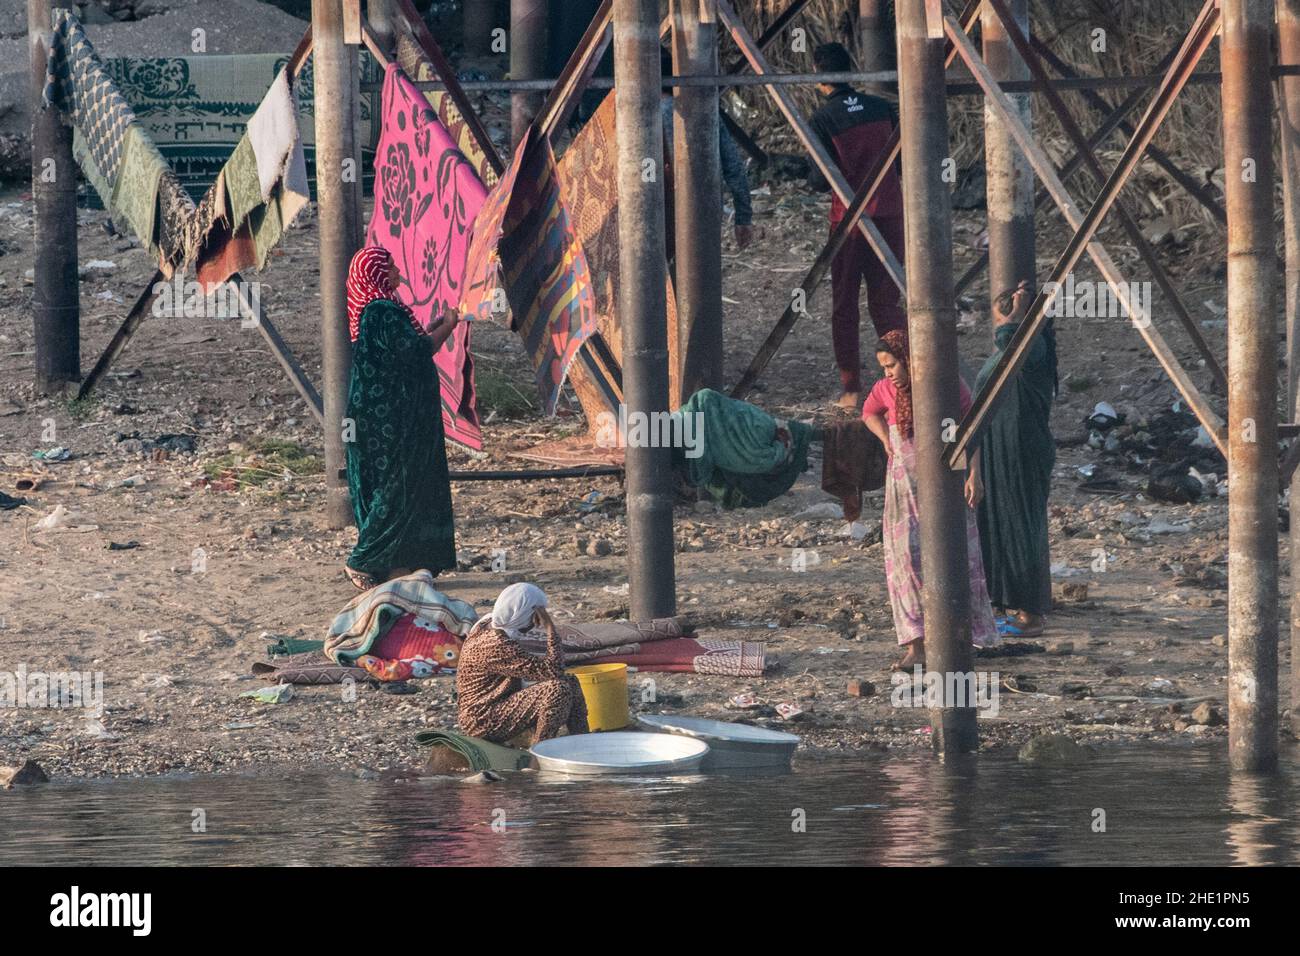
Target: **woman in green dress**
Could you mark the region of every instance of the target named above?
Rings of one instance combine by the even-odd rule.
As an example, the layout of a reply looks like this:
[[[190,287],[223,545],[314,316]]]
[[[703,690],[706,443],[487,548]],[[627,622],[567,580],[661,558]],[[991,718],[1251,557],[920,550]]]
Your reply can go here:
[[[390,254],[379,246],[360,249],[350,264],[347,285],[349,332],[354,346],[346,416],[354,430],[347,440],[347,477],[359,537],[345,567],[348,578],[362,591],[420,569],[435,574],[455,567],[454,525],[438,378],[433,356],[460,321],[453,311],[443,316],[425,332],[395,294],[400,275]]]
[[[1050,425],[1051,408],[1055,398],[1057,366],[1054,332],[1050,325],[1034,341],[1018,374],[1007,386],[1002,401],[979,445],[985,491],[977,515],[989,595],[998,618],[999,633],[1006,638],[1037,636],[1043,632],[1045,616],[1051,605],[1051,587],[1047,505],[1056,448]],[[996,351],[989,357],[977,377],[977,392],[985,387],[1033,299],[1024,281],[1014,291],[1000,295],[994,309]]]

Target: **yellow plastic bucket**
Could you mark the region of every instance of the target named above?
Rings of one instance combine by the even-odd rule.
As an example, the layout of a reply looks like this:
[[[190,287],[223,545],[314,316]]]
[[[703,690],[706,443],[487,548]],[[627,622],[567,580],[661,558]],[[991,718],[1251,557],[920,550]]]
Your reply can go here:
[[[622,729],[631,723],[628,700],[627,665],[622,663],[606,663],[579,666],[567,669],[568,673],[577,677],[587,705],[589,728],[591,732]]]

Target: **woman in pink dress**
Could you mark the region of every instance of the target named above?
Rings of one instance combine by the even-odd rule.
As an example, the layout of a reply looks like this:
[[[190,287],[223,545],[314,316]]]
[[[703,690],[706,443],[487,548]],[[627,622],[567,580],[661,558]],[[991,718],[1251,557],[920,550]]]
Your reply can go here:
[[[925,663],[920,540],[916,488],[916,453],[914,448],[912,401],[907,333],[901,330],[888,332],[877,345],[877,357],[886,375],[872,388],[863,406],[863,421],[884,445],[889,455],[882,534],[888,590],[899,644],[908,647],[905,655],[893,668],[906,671]],[[975,508],[983,494],[977,451],[972,457],[966,481],[968,562],[971,594],[972,639],[975,646],[989,646],[997,642],[997,630],[989,599],[981,554]],[[959,379],[963,415],[972,404],[969,388]]]

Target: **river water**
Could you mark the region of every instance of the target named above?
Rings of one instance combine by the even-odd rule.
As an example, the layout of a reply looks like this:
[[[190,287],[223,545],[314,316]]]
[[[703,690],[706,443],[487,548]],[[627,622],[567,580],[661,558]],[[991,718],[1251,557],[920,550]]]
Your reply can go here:
[[[1291,864],[1300,864],[1300,747],[1285,748],[1281,773],[1262,776],[1231,773],[1224,744],[1110,747],[1080,768],[1048,770],[1020,765],[1011,753],[943,761],[929,754],[799,758],[785,774],[714,774],[636,779],[574,780],[522,772],[491,785],[469,785],[450,777],[396,782],[331,775],[238,776],[140,779],[64,783],[0,793],[0,865],[31,864],[511,865],[530,864],[650,865],[663,864]]]

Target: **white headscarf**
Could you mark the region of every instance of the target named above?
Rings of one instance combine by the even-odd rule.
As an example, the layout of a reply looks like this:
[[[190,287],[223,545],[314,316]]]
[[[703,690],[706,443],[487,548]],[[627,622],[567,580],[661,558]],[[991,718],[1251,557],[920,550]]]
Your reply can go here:
[[[525,633],[532,628],[534,615],[537,610],[548,606],[548,601],[543,591],[532,583],[516,583],[505,588],[497,598],[491,616],[492,627],[502,630],[513,639],[521,639]]]

